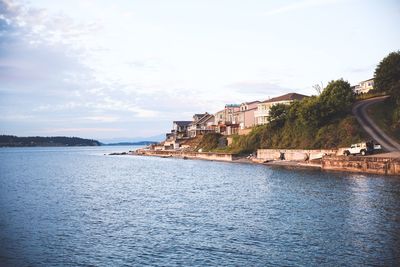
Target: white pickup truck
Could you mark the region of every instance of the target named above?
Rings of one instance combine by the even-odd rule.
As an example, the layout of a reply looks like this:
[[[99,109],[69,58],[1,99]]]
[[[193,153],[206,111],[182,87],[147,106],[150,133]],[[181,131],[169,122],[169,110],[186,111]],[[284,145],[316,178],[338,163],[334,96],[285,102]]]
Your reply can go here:
[[[377,144],[375,144],[371,141],[367,142],[359,143],[356,144],[352,144],[351,147],[344,150],[343,155],[347,156],[352,155],[360,154],[364,156],[364,155],[371,154],[376,150],[380,150],[381,149],[381,145]]]

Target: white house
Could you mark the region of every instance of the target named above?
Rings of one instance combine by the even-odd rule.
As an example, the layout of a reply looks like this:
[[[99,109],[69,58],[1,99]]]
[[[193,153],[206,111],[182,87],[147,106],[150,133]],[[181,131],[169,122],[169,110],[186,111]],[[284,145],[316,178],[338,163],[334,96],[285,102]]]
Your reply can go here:
[[[374,79],[372,78],[367,80],[359,82],[357,85],[353,86],[353,90],[355,94],[358,94],[367,93],[374,88]]]
[[[260,125],[268,123],[269,112],[271,107],[274,105],[279,104],[289,104],[294,101],[296,100],[300,100],[308,96],[300,94],[294,93],[289,93],[284,95],[260,102],[257,106],[257,111],[254,112],[255,120],[256,125]]]

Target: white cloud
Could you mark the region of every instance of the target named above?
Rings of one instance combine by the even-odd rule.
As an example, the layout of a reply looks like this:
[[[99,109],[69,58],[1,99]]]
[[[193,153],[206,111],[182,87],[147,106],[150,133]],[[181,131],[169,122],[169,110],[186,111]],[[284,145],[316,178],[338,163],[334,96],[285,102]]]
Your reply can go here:
[[[123,136],[141,135],[145,132],[153,134],[168,130],[170,121],[190,119],[193,112],[214,112],[222,108],[224,104],[263,99],[303,88],[317,81],[325,81],[346,76],[346,69],[355,77],[368,76],[368,71],[355,73],[351,68],[366,66],[378,61],[390,45],[398,47],[398,38],[387,22],[387,27],[378,27],[390,34],[372,32],[376,37],[350,50],[351,41],[358,40],[353,32],[357,32],[359,36],[369,36],[372,28],[363,23],[382,23],[388,16],[381,16],[374,21],[355,18],[366,11],[374,16],[383,10],[377,10],[377,5],[352,3],[346,5],[334,5],[338,0],[315,1],[307,0],[284,2],[254,1],[254,5],[233,1],[191,1],[185,2],[172,0],[155,5],[146,1],[102,1],[80,0],[61,1],[37,0],[0,0],[0,112],[8,121],[2,125],[2,129],[31,129],[46,128],[63,129],[65,124],[75,129],[112,127],[126,130]],[[19,117],[18,128],[11,123],[12,114],[31,115],[34,119]],[[348,31],[349,25],[356,23],[356,27],[365,29]],[[348,18],[337,21],[337,12]],[[265,13],[260,16],[260,10],[269,10]],[[290,14],[290,16],[274,16],[280,14]],[[330,36],[338,36],[326,42]],[[301,92],[307,94],[307,89]]]
[[[114,128],[54,128],[44,129],[43,131],[50,134],[51,132],[51,134],[76,133],[89,133],[94,134],[100,132],[110,132],[114,133],[117,132],[121,132],[125,130],[126,129]]]
[[[336,3],[343,0],[303,0],[301,1],[293,1],[292,3],[275,8],[270,10],[265,13],[267,15],[276,15],[285,13],[304,9],[314,7],[322,6],[324,5]]]

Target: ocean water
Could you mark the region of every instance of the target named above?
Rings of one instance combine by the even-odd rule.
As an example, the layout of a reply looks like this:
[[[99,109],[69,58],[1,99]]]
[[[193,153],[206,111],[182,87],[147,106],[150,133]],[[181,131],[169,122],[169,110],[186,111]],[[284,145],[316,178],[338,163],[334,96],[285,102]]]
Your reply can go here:
[[[393,177],[275,168],[265,166],[136,156],[108,156],[103,154],[116,151],[127,151],[130,147],[84,147],[78,148],[0,148],[0,266],[396,266],[400,266],[400,177]]]

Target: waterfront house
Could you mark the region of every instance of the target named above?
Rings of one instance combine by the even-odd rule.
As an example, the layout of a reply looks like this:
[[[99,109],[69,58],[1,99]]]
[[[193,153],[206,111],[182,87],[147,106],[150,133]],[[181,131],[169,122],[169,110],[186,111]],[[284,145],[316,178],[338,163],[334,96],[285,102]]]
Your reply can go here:
[[[224,109],[219,111],[214,114],[214,125],[219,125],[217,124],[221,123],[225,121],[225,111]]]
[[[180,139],[188,137],[188,133],[187,133],[189,125],[193,122],[191,121],[173,121],[173,128],[171,132],[173,135],[175,139]]]
[[[180,146],[180,140],[182,139],[186,139],[189,137],[188,132],[188,128],[192,122],[193,121],[173,121],[173,126],[171,132],[166,134],[166,140],[161,144],[159,145],[162,146],[164,150],[174,149],[178,149]]]
[[[197,121],[201,119],[204,115],[209,114],[206,112],[204,113],[194,114],[192,118],[194,119],[191,121]]]
[[[239,111],[238,111],[235,119],[239,124],[240,129],[244,129],[253,127],[255,124],[255,118],[254,114],[260,101],[254,101],[250,102],[245,102],[240,105]]]
[[[193,116],[193,120],[191,124],[188,127],[188,136],[194,138],[192,137],[196,137],[199,134],[204,134],[209,132],[213,132],[215,131],[215,127],[213,127],[214,123],[214,115],[210,114],[206,112],[207,113],[201,114],[196,114]]]
[[[353,90],[355,94],[360,94],[367,93],[371,90],[374,89],[374,79],[372,78],[367,80],[359,82],[358,84],[352,87]]]
[[[300,100],[308,96],[300,94],[294,93],[289,93],[284,95],[269,99],[264,101],[257,104],[257,110],[254,112],[255,122],[256,125],[260,125],[268,123],[269,112],[271,107],[274,105],[279,104],[289,104],[294,101],[296,100]]]
[[[223,110],[217,112],[214,116],[215,117],[214,124],[215,130],[218,134],[219,133],[226,135],[229,135],[237,133],[239,128],[239,123],[238,119],[237,114],[240,110],[240,105],[238,104],[226,104]]]

